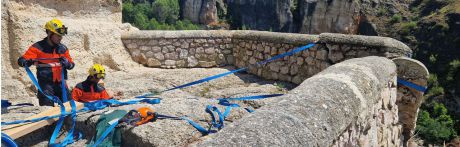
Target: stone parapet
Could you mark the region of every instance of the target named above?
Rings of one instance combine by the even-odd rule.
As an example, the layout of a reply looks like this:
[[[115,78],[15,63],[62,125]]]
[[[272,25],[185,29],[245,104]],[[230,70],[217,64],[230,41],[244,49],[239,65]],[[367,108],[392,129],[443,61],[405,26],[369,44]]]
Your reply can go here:
[[[197,146],[216,146],[224,144],[228,146],[349,146],[399,146],[402,125],[398,123],[398,109],[396,103],[396,66],[392,61],[382,57],[367,57],[348,60],[330,67],[305,81],[287,94],[278,98],[277,101],[269,104],[227,126],[218,133],[210,136],[210,138],[197,144]]]
[[[207,67],[213,67],[227,65],[234,65],[238,67],[249,67],[249,72],[267,79],[279,80],[291,82],[299,84],[304,80],[332,65],[347,59],[369,56],[380,56],[392,58],[411,54],[411,50],[404,44],[391,38],[370,36],[352,35],[325,33],[318,35],[312,35],[288,33],[280,33],[260,31],[227,31],[219,30],[213,31],[195,30],[193,31],[132,31],[122,35],[123,42],[135,61],[149,67],[176,68]],[[258,65],[255,63],[266,60],[276,55],[291,51],[296,48],[310,43],[318,43],[315,47],[297,54],[263,65]]]

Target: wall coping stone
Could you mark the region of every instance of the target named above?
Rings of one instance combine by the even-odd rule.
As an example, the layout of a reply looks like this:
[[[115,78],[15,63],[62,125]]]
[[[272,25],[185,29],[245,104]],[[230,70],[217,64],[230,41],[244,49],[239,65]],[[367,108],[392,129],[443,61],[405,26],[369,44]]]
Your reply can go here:
[[[319,41],[320,42],[330,44],[348,44],[360,46],[382,47],[391,53],[396,53],[404,55],[412,55],[412,50],[407,45],[395,39],[387,37],[372,36],[354,35],[331,33],[322,33],[318,35],[291,33],[286,33],[262,31],[244,30],[179,30],[175,31],[143,30],[138,31],[131,31],[123,33],[121,37],[123,39],[151,39],[155,38],[168,39],[205,38],[230,38],[234,39],[257,40],[269,41],[278,43],[301,44],[306,44]]]

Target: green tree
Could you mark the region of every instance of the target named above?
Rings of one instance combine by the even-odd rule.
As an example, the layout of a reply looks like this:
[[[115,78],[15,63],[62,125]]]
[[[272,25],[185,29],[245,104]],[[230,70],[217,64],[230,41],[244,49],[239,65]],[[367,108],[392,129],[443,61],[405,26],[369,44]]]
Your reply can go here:
[[[152,3],[153,11],[153,17],[157,19],[160,23],[167,23],[172,24],[176,22],[178,20],[179,16],[179,4],[177,0],[156,0],[156,1]]]
[[[425,110],[421,110],[418,116],[418,118],[416,130],[421,137],[424,138],[425,142],[431,144],[440,144],[444,142],[442,141],[447,141],[452,139],[452,138],[456,137],[456,132],[454,128],[454,123],[450,115],[447,114],[447,110],[443,104],[435,102],[432,111],[432,115],[431,117],[429,112]]]
[[[135,15],[134,11],[134,7],[132,3],[130,2],[125,2],[127,3],[123,3],[122,10],[122,21],[125,22],[134,22],[134,15]]]
[[[147,20],[148,20],[147,16],[142,13],[136,13],[134,19],[134,25],[140,29],[147,29],[149,24],[148,24]]]

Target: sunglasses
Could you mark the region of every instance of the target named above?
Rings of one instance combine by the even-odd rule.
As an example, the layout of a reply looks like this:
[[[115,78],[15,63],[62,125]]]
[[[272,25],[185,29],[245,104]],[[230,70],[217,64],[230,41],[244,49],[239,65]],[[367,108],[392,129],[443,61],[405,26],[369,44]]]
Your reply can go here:
[[[61,26],[63,27],[56,29],[56,33],[57,32],[60,34],[67,34],[67,32],[68,28],[63,25]]]

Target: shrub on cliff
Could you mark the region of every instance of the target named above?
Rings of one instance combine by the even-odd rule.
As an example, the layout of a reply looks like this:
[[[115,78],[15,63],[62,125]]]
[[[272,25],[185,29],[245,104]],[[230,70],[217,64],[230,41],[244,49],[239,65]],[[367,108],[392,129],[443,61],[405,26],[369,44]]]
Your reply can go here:
[[[202,27],[198,25],[194,24],[188,20],[179,20],[179,6],[178,1],[164,0],[157,0],[152,2],[148,1],[143,1],[138,3],[134,3],[131,1],[124,1],[123,5],[122,14],[122,18],[123,22],[127,22],[133,25],[142,30],[195,30],[202,29]]]
[[[443,104],[435,102],[430,114],[427,110],[421,110],[418,116],[416,131],[418,135],[425,139],[425,143],[432,144],[441,144],[445,141],[451,140],[456,136],[456,132],[454,128],[454,123],[450,115],[447,114],[447,110]]]

